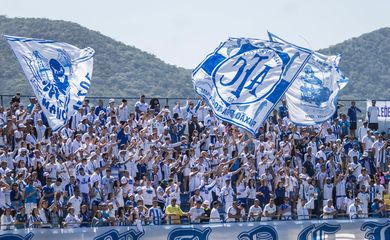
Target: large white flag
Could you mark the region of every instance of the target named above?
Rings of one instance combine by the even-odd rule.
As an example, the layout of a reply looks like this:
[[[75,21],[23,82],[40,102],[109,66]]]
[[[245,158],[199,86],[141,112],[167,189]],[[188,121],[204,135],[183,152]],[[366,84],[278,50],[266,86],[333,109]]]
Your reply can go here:
[[[28,81],[32,87],[35,94],[44,113],[48,120],[50,127],[55,131],[62,127],[77,109],[81,107],[84,99],[90,87],[93,67],[93,58],[94,50],[91,48],[80,49],[70,44],[48,40],[37,39],[9,36],[4,36],[10,45],[18,60]]]
[[[290,45],[254,39],[240,38],[231,38],[224,42],[199,65],[193,72],[192,76],[193,82],[196,92],[206,100],[218,118],[240,127],[248,131],[254,135],[285,92],[294,81],[311,55],[310,51],[302,50]]]
[[[314,52],[305,66],[303,70],[295,81],[291,86],[286,93],[287,106],[290,120],[296,124],[305,125],[312,125],[324,122],[332,117],[336,111],[339,92],[342,89],[348,84],[348,78],[343,75],[338,66],[340,60],[340,56],[329,56]],[[270,40],[275,42],[291,44],[286,41],[271,33],[269,33]]]

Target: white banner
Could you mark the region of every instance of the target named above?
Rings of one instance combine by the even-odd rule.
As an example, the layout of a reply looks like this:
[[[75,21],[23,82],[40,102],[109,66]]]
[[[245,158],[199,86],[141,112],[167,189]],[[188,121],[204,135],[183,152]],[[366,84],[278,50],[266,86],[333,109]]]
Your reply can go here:
[[[22,68],[24,73],[34,92],[44,113],[48,120],[50,127],[55,131],[62,127],[67,121],[70,116],[80,107],[90,87],[93,67],[93,58],[94,50],[91,48],[80,49],[72,45],[66,43],[47,40],[17,37],[11,36],[5,36]]]
[[[336,111],[339,92],[342,89],[347,85],[348,79],[341,72],[338,67],[340,59],[340,56],[328,56],[315,52],[314,52],[296,80],[291,86],[286,93],[287,106],[289,113],[289,117],[292,122],[302,125],[312,125],[324,122],[332,117]],[[269,32],[270,41],[274,41],[289,44],[288,42]]]
[[[44,239],[69,240],[79,239],[88,240],[139,240],[143,239],[148,240],[182,240],[186,239],[209,240],[253,240],[257,239],[274,240],[347,240],[361,240],[365,239],[376,240],[387,240],[390,235],[390,222],[386,219],[369,219],[365,220],[340,220],[318,221],[287,221],[255,222],[212,224],[184,225],[145,226],[142,232],[135,227],[111,227],[89,228],[47,229],[33,229],[0,231],[0,240],[33,240]]]
[[[240,38],[231,38],[224,42],[199,65],[193,72],[192,78],[196,92],[206,100],[218,118],[242,128],[254,135],[263,122],[268,116],[282,96],[294,81],[311,55],[310,51],[303,50],[290,45],[254,39]]]

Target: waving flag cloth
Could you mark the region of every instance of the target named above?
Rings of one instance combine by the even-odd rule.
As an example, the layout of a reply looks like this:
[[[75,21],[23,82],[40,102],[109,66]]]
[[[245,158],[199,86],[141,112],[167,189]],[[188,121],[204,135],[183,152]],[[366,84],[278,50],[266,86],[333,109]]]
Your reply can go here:
[[[310,51],[298,48],[290,45],[254,39],[240,38],[231,38],[224,42],[199,65],[193,72],[192,77],[195,91],[206,100],[218,118],[242,128],[254,135],[285,92],[294,81],[311,55]]]
[[[84,99],[89,89],[91,81],[93,66],[93,58],[94,50],[91,48],[80,49],[72,45],[66,43],[47,40],[17,37],[11,36],[5,36],[20,64],[26,77],[32,88],[44,113],[48,120],[50,127],[55,131],[61,128],[67,121],[74,111],[81,107]]]
[[[289,117],[292,122],[302,125],[312,125],[324,122],[333,116],[337,108],[337,102],[339,91],[345,87],[349,81],[348,78],[343,75],[338,66],[340,60],[340,56],[327,56],[314,51],[303,70],[295,81],[291,86],[286,93],[287,106],[289,113]],[[269,33],[270,40],[275,42],[291,44],[271,33]]]

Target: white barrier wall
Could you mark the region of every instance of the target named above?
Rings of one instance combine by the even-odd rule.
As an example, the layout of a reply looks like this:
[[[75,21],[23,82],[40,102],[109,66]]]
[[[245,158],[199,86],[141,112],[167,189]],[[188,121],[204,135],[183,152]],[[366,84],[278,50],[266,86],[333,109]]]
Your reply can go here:
[[[137,240],[141,239],[152,240],[188,240],[192,239],[201,240],[229,240],[233,239],[242,240],[258,240],[262,239],[269,240],[329,240],[333,239],[342,240],[362,239],[379,240],[386,240],[390,239],[390,221],[387,219],[374,219],[372,220],[356,220],[352,221],[348,220],[318,221],[291,221],[248,223],[233,223],[198,225],[189,225],[177,226],[173,225],[161,226],[145,226],[141,232],[135,227],[112,227],[90,228],[58,229],[33,229],[0,231],[0,240],[35,240],[39,239],[56,240],[71,240],[75,239],[90,240]]]

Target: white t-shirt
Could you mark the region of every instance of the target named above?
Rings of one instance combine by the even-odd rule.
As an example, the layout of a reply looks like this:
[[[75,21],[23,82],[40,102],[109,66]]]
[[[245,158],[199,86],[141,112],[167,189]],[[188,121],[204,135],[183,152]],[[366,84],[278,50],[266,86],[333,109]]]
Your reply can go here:
[[[79,188],[81,193],[89,193],[89,188],[90,178],[88,174],[84,174],[86,175],[81,176],[83,175],[78,175],[76,178],[78,182]]]
[[[323,212],[326,213],[333,213],[335,210],[336,209],[332,206],[330,207],[326,205],[326,206],[323,207]],[[323,218],[324,219],[332,219],[333,217],[333,215],[325,215],[324,213]]]
[[[261,207],[260,206],[256,207],[255,205],[252,205],[249,210],[249,217],[251,217],[252,213],[253,213],[255,217],[258,217],[262,212],[263,211]]]
[[[214,208],[211,210],[210,217],[210,223],[212,223],[221,222],[220,215],[218,209]]]
[[[353,203],[349,206],[348,210],[349,212],[349,216],[351,219],[358,218],[358,215],[357,215],[359,211],[362,211],[362,209],[360,205],[357,205],[356,207],[355,203]]]
[[[72,196],[69,200],[68,202],[72,204],[72,206],[75,210],[75,215],[78,215],[80,212],[80,207],[82,202],[82,198],[80,196],[77,198],[74,196]]]
[[[268,205],[265,205],[263,213],[264,218],[263,216],[262,220],[267,221],[273,220],[269,217],[264,217],[266,216],[266,212],[268,212],[268,214],[274,214],[276,211],[276,206],[274,203],[272,207],[271,208],[270,204],[266,204]]]
[[[204,209],[202,208],[192,207],[189,212],[190,213],[191,221],[196,223],[200,223],[200,219],[196,219],[199,217],[203,215],[204,213]]]
[[[137,101],[135,105],[135,107],[139,107],[138,108],[141,112],[145,112],[147,111],[148,105],[147,103],[143,103],[139,101]]]
[[[155,189],[151,186],[147,187],[148,186],[146,186],[142,187],[143,191],[142,190],[142,195],[144,199],[144,204],[147,205],[152,205],[153,199],[154,198],[156,197],[156,193]]]
[[[378,123],[378,118],[379,108],[376,106],[369,106],[367,112],[370,116],[369,119],[369,123]]]

